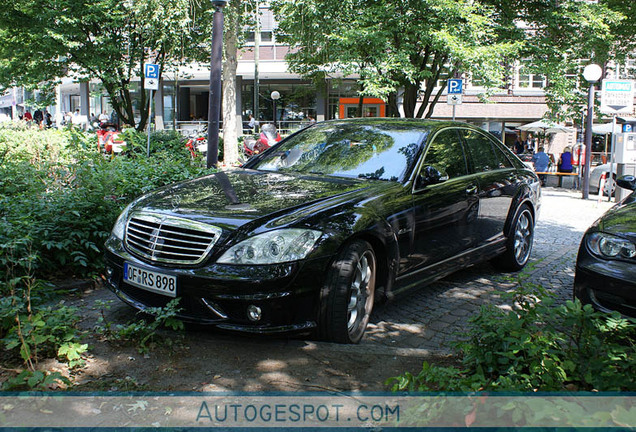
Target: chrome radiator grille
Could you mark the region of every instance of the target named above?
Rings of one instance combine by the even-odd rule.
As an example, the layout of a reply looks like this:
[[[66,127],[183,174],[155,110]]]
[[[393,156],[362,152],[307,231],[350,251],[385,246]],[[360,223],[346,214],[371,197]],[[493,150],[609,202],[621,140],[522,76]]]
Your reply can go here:
[[[215,226],[180,218],[152,213],[134,213],[128,222],[126,228],[125,244],[131,253],[145,259],[155,262],[174,264],[197,264],[203,261],[218,239],[221,233],[221,229]]]

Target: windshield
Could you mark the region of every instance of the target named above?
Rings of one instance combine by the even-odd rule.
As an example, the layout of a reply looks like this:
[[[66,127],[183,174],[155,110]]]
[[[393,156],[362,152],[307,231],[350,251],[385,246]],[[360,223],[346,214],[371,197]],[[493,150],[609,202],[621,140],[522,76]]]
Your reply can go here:
[[[402,181],[408,170],[415,161],[425,131],[408,124],[388,120],[381,122],[329,122],[309,128],[291,137],[271,151],[266,154],[250,168],[268,171],[299,173],[314,173],[340,177],[361,178],[397,181]]]

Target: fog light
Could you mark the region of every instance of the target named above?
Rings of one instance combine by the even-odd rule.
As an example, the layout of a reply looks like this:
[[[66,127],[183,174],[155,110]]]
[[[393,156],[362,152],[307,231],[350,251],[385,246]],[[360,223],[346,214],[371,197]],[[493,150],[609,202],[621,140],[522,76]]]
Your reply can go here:
[[[111,267],[107,267],[106,270],[106,274],[108,279],[111,279],[114,273],[114,269]]]
[[[251,321],[258,321],[261,319],[262,313],[261,308],[257,306],[253,305],[249,305],[247,309],[247,313],[248,317]]]

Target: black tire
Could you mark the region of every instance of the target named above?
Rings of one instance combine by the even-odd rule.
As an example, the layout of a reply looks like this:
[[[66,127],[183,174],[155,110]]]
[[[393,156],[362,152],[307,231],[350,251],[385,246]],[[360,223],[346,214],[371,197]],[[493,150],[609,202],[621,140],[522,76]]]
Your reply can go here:
[[[524,268],[528,261],[532,250],[535,224],[533,215],[529,206],[525,204],[519,208],[511,225],[510,232],[506,241],[506,251],[492,261],[495,266],[500,269],[506,271],[518,271]]]
[[[602,195],[603,196],[608,196],[609,188],[609,177],[607,172],[606,175],[606,180],[603,188]],[[612,187],[611,196],[614,196],[616,191],[616,177],[615,174],[612,178]],[[597,187],[597,193],[601,194],[601,184],[602,180],[599,180],[599,183]]]
[[[365,241],[357,240],[344,247],[332,264],[326,279],[326,284],[322,291],[318,324],[318,334],[321,339],[341,343],[358,343],[362,338],[366,329],[373,306],[374,300],[376,276],[376,258],[372,246]]]

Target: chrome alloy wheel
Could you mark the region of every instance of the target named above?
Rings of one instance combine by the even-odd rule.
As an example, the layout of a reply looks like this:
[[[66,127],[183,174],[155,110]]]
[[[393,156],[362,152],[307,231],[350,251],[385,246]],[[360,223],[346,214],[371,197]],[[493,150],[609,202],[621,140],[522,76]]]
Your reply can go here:
[[[532,245],[533,235],[533,231],[532,216],[529,210],[525,209],[519,216],[515,227],[514,238],[514,253],[515,259],[519,265],[524,265],[529,258]]]
[[[371,251],[367,249],[358,262],[353,277],[350,288],[349,300],[347,307],[347,325],[349,333],[355,332],[362,325],[366,326],[367,321],[373,307],[374,297],[375,273],[375,259]]]

